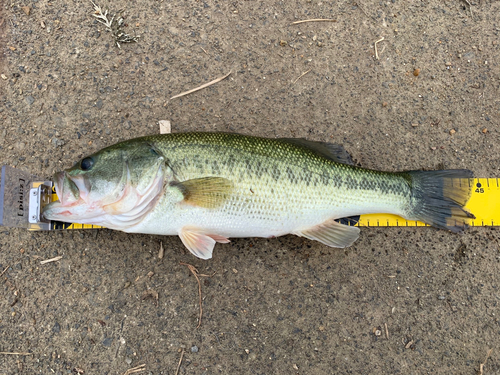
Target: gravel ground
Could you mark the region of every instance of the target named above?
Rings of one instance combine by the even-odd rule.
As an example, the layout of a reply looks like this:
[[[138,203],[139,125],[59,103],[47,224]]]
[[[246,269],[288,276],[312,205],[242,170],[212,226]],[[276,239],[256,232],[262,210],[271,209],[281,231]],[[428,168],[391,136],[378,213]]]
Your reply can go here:
[[[171,120],[173,131],[226,131],[272,137],[295,137],[342,143],[360,166],[384,170],[470,168],[479,177],[499,177],[500,79],[500,1],[419,0],[363,1],[180,1],[116,1],[98,4],[114,13],[123,9],[123,33],[140,37],[137,43],[124,43],[118,48],[111,32],[94,18],[91,1],[2,0],[0,10],[0,163],[18,167],[44,178],[107,145],[136,136],[158,133],[158,120]],[[499,317],[500,231],[496,228],[473,228],[459,235],[429,228],[364,228],[359,241],[343,251],[293,236],[271,239],[239,239],[216,247],[213,260],[201,261],[188,254],[177,237],[132,235],[106,230],[39,232],[0,228],[0,326],[0,351],[29,353],[25,355],[0,354],[0,374],[125,374],[127,370],[142,365],[140,374],[294,374],[500,374],[500,328]],[[183,261],[199,270],[203,296],[203,322],[198,330],[198,283]],[[174,100],[170,97],[232,72],[228,78],[208,88]],[[294,21],[318,18],[336,20],[290,25]],[[39,261],[62,255],[62,260],[42,265]],[[161,242],[166,256],[157,258]]]

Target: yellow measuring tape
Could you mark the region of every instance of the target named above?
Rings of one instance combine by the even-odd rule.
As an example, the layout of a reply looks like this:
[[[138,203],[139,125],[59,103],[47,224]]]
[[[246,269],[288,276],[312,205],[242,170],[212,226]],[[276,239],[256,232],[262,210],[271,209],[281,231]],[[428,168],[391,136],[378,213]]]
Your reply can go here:
[[[470,221],[470,226],[496,226],[500,225],[500,190],[498,178],[476,178],[471,180],[471,197],[466,206],[469,211],[474,214],[476,218]],[[429,226],[421,221],[409,221],[398,216],[390,214],[368,214],[366,215],[361,215],[356,226],[383,227],[402,227]],[[51,222],[51,229],[92,229],[103,228],[96,225],[55,222]],[[58,198],[54,191],[53,196],[53,200],[57,200]]]

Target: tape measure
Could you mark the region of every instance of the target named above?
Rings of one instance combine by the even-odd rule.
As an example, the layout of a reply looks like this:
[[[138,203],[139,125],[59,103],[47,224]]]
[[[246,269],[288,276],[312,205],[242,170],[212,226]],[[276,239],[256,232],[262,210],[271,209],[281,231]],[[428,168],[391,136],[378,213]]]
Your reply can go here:
[[[500,187],[498,178],[476,178],[470,180],[471,196],[465,208],[475,215],[476,218],[470,221],[470,226],[500,226]],[[420,221],[410,221],[396,215],[388,214],[367,214],[357,217],[349,218],[349,220],[343,219],[340,221],[344,224],[362,227],[401,227],[430,226]],[[85,224],[67,223],[52,221],[50,224],[50,230],[73,229],[96,229],[102,227],[95,225]],[[53,201],[58,199],[58,198],[53,187],[52,196]]]

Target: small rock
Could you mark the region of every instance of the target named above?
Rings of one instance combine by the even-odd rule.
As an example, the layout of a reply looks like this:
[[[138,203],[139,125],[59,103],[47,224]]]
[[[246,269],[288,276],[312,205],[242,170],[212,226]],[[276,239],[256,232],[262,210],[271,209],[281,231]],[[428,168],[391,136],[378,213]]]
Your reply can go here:
[[[197,353],[199,350],[199,348],[195,345],[191,347],[191,352],[193,353]]]
[[[28,6],[22,6],[21,8],[24,12],[25,14],[29,16],[30,14],[31,8]]]
[[[128,365],[130,365],[132,363],[132,359],[128,357],[125,359],[125,360]]]
[[[418,127],[418,123],[412,123],[411,126],[414,127]]]
[[[450,135],[453,135],[457,132],[453,129],[451,129],[449,132]]]
[[[52,326],[52,331],[55,333],[59,333],[61,328],[59,323],[57,322],[56,321],[53,327]]]
[[[33,96],[28,96],[25,98],[25,102],[26,101],[28,105],[32,105],[33,104],[35,100]]]
[[[280,46],[283,46],[281,47],[287,46],[288,43],[284,40],[280,40],[280,43],[279,41]]]
[[[109,337],[105,338],[102,342],[103,346],[107,347],[111,347],[111,346],[113,339]]]
[[[382,105],[383,107],[387,107],[388,103],[387,102],[383,102]]]
[[[486,129],[485,127],[482,131],[483,134],[486,134],[488,131],[487,127]]]
[[[419,76],[420,72],[420,69],[418,68],[413,71],[413,75],[416,77]]]
[[[0,76],[3,80],[7,80],[7,76],[5,74],[1,74]]]

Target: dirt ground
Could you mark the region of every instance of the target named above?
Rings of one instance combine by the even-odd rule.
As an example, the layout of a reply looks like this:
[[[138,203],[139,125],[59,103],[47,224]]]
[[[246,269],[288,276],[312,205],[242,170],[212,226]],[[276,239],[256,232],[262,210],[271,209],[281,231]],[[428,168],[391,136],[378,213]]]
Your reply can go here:
[[[297,137],[343,144],[357,162],[365,167],[384,170],[470,168],[477,177],[499,177],[500,81],[500,0],[460,0],[322,1],[222,1],[218,0],[118,1],[97,3],[113,13],[123,9],[124,33],[140,36],[137,43],[115,45],[111,33],[93,17],[93,5],[87,0],[2,0],[0,29],[0,163],[18,167],[44,178],[103,147],[125,139],[158,132],[158,120],[171,120],[173,131],[226,131],[272,137]],[[271,239],[239,239],[216,247],[212,261],[202,261],[189,254],[177,237],[131,235],[109,230],[36,232],[0,227],[0,319],[0,351],[24,353],[28,355],[0,354],[0,374],[121,374],[143,364],[141,374],[272,374],[500,374],[500,257],[498,228],[473,228],[459,235],[429,228],[364,228],[355,245],[342,251],[294,236]],[[198,330],[198,283],[183,261],[213,277],[201,277],[203,320]],[[232,72],[227,79],[201,91],[174,100],[170,97]],[[319,18],[337,20],[290,25],[294,21]],[[62,255],[62,260],[42,265],[39,261]],[[166,257],[157,258],[162,241]]]

